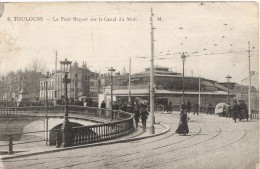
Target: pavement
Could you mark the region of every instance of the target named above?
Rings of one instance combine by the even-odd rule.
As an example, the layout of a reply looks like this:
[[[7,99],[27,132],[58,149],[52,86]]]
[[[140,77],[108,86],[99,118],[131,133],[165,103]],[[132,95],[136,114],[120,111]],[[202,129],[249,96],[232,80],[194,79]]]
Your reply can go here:
[[[188,125],[191,132],[185,137],[175,133],[178,126],[179,118],[179,112],[174,112],[171,114],[155,114],[157,126],[155,125],[156,134],[152,138],[148,127],[145,131],[139,126],[136,132],[124,138],[117,139],[112,143],[95,145],[58,151],[54,151],[47,153],[40,153],[28,156],[22,156],[14,158],[5,158],[0,161],[0,168],[16,168],[37,169],[46,168],[50,169],[71,168],[79,169],[92,168],[120,169],[125,168],[144,169],[142,168],[183,169],[254,169],[259,167],[259,122],[256,118],[248,121],[234,123],[232,119],[210,115],[203,114],[197,115],[187,114],[190,118]],[[147,125],[150,126],[150,120]]]

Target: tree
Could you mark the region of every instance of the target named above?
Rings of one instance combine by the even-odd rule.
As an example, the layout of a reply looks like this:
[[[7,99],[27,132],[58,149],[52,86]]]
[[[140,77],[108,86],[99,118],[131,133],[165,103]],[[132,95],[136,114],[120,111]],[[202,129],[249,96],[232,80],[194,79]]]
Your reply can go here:
[[[28,79],[28,84],[32,90],[31,92],[34,98],[38,98],[36,97],[40,91],[40,78],[42,78],[44,77],[42,73],[43,72],[46,70],[46,64],[42,61],[35,58],[34,60],[33,58],[31,65],[29,66]]]
[[[46,64],[42,61],[37,59],[33,59],[31,65],[29,66],[29,70],[35,72],[44,72],[46,69]]]

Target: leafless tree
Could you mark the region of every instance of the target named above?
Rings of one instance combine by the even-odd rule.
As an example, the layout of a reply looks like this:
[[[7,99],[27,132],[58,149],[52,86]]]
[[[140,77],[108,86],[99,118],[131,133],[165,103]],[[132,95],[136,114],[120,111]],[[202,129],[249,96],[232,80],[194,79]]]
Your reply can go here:
[[[33,59],[31,65],[29,66],[29,70],[35,72],[44,72],[46,69],[46,64],[41,60],[37,59]]]

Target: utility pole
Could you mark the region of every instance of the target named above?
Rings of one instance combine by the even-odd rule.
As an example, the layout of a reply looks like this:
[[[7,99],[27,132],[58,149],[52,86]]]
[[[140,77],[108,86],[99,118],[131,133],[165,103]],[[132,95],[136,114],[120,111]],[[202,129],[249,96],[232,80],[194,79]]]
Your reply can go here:
[[[198,102],[199,106],[199,111],[200,113],[201,100],[201,76],[199,76],[199,98]]]
[[[129,59],[129,93],[128,102],[131,103],[131,56]]]
[[[251,72],[250,57],[250,49],[251,51],[250,46],[250,42],[248,42],[249,48],[248,52],[249,64],[249,81],[248,96],[248,108],[250,120],[252,118],[251,111]]]
[[[46,122],[46,127],[45,125],[46,129],[45,128],[46,132],[45,134],[46,134],[45,138],[46,136],[46,147],[48,144],[48,80],[46,80],[50,77],[48,77],[48,73],[45,78],[45,91],[46,95],[44,96],[46,96],[45,100],[46,98],[45,109],[46,109],[45,116],[46,120],[45,118]]]
[[[154,125],[155,121],[154,112],[154,92],[155,94],[154,87],[154,35],[153,18],[153,10],[151,7],[151,24],[150,22],[151,26],[151,59],[150,76],[150,110],[152,115],[151,119],[152,117],[152,122],[151,126],[150,131],[151,134],[155,134],[155,129]]]
[[[111,73],[111,118],[113,121],[113,115],[114,117],[113,112],[113,106],[112,108],[113,100],[113,73],[115,70],[115,68],[114,70],[112,66],[109,70]]]
[[[57,50],[56,52],[55,63],[55,67],[54,82],[54,106],[56,106],[57,98],[57,90],[56,92],[57,84]]]
[[[183,55],[182,53],[181,57],[183,64],[183,71],[182,84],[183,93],[182,96],[182,100],[184,103],[184,66],[186,58],[187,57],[184,53],[183,51]]]
[[[227,103],[230,104],[230,88],[229,79],[232,78],[232,77],[228,75],[226,78],[228,79],[228,85],[227,83],[228,87],[227,85],[228,89],[228,92]]]

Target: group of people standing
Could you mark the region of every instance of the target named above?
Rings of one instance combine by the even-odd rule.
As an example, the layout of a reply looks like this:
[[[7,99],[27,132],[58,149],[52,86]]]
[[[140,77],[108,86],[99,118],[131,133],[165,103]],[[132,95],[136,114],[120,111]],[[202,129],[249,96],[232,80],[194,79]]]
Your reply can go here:
[[[181,105],[181,107],[185,107],[186,112],[189,113],[191,112],[192,105],[190,101],[188,99],[186,105],[184,101],[183,101]],[[193,115],[195,115],[195,114],[199,115],[198,111],[199,113],[199,106],[198,102],[195,102],[194,105],[194,110]]]
[[[136,128],[137,129],[138,127],[139,119],[143,120],[142,121],[143,128],[146,129],[146,122],[148,118],[149,114],[147,110],[147,105],[141,104],[138,105],[137,103],[134,107],[135,122]]]
[[[147,103],[143,100],[137,99],[132,103],[130,103],[124,102],[120,104],[119,104],[116,102],[115,101],[112,105],[113,110],[118,110],[125,111],[130,113],[134,113],[134,115],[136,130],[138,127],[139,121],[141,118],[142,125],[145,130],[146,128],[146,124],[149,114],[147,110]],[[106,108],[106,105],[104,101],[101,104],[101,108]]]
[[[234,101],[234,104],[232,108],[234,122],[236,122],[236,121],[238,118],[240,122],[243,119],[247,119],[247,122],[249,117],[248,112],[247,105],[243,102],[245,101],[240,101],[238,105],[237,101]],[[231,111],[227,108],[228,111],[226,112],[229,112]],[[229,113],[225,113],[227,114]]]

